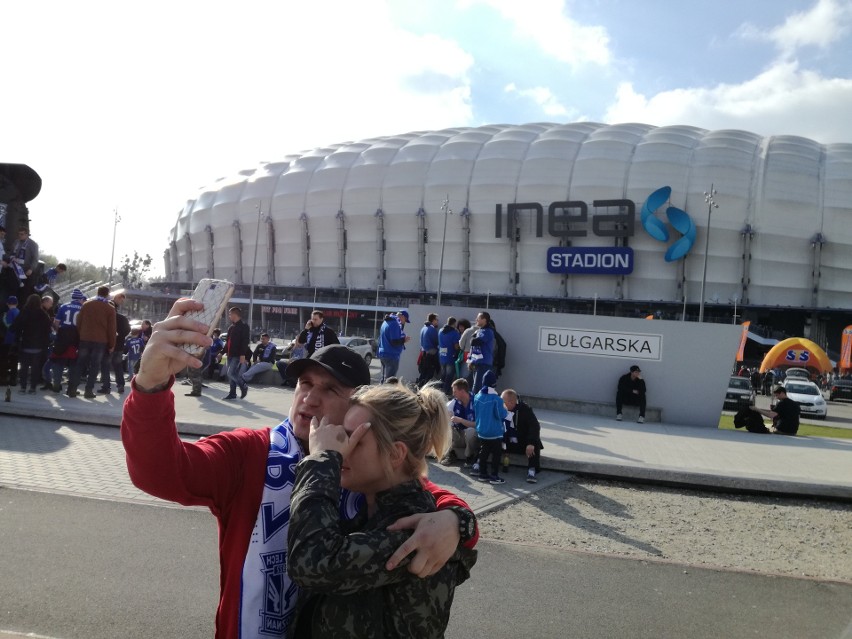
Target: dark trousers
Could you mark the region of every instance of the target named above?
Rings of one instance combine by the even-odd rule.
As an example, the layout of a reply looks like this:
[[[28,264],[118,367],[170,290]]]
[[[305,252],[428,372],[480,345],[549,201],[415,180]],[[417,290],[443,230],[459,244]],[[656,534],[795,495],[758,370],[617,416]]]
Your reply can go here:
[[[486,372],[492,369],[492,365],[488,365],[479,363],[476,363],[473,378],[473,384],[471,392],[474,395],[479,392],[483,385],[483,379]]]
[[[441,364],[441,378],[443,390],[448,397],[451,396],[452,390],[452,383],[456,378],[456,367],[454,362]]]
[[[434,378],[439,368],[439,362],[437,353],[423,353],[419,366],[419,376],[416,384],[420,387],[424,386]]]
[[[20,365],[19,381],[22,389],[26,389],[28,381],[31,389],[35,389],[42,379],[42,368],[44,364],[44,359],[46,355],[45,351],[41,350],[33,352],[28,349],[22,349],[19,351]]]
[[[94,342],[90,341],[81,341],[79,345],[77,364],[73,369],[69,383],[68,391],[76,391],[79,387],[82,376],[85,375],[86,379],[85,387],[86,391],[93,392],[94,386],[101,369],[104,356],[107,352],[107,347],[105,343]]]
[[[111,353],[105,353],[101,366],[101,388],[105,390],[110,390],[110,372],[114,373],[115,384],[117,389],[124,389],[125,382],[123,354],[119,351],[115,350]]]
[[[534,446],[534,453],[532,457],[528,457],[528,468],[533,468],[538,473],[540,470],[540,448]],[[511,443],[507,445],[508,452],[516,454],[520,454],[526,456],[526,445],[519,443]]]
[[[502,438],[497,439],[480,439],[479,464],[480,472],[480,476],[484,477],[489,475],[487,471],[487,465],[490,457],[491,464],[493,472],[489,474],[497,476],[500,467],[502,452]]]
[[[638,406],[641,418],[645,416],[646,404],[646,398],[644,394],[625,393],[617,392],[616,405],[618,415],[622,413],[622,406],[625,404]]]
[[[12,344],[4,344],[0,343],[0,382],[3,385],[16,385],[18,377],[18,350],[16,345]]]
[[[54,390],[58,392],[60,390],[61,386],[63,371],[66,366],[68,367],[69,375],[69,381],[73,374],[76,363],[76,359],[62,358],[58,358],[50,360],[51,370],[51,382]]]

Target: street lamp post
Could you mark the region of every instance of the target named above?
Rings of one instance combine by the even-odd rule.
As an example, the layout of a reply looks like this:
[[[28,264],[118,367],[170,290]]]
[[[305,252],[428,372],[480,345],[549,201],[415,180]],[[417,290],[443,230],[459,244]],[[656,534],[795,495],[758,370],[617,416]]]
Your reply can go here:
[[[444,258],[445,243],[447,227],[448,215],[453,214],[449,206],[449,198],[448,193],[441,208],[444,213],[444,220],[441,250],[439,269],[439,278],[437,292],[437,306],[440,307],[441,303],[441,297],[442,281]]]
[[[114,229],[112,241],[111,262],[110,262],[108,282],[111,286],[112,282],[113,274],[114,259],[117,225],[121,220],[116,207],[114,210]]]
[[[376,296],[374,316],[374,339],[378,340],[378,333],[379,335],[378,326],[378,313],[379,293],[380,289],[384,289],[384,285],[378,284],[376,290]]]
[[[253,262],[252,274],[250,290],[249,321],[250,336],[253,329],[253,315],[254,295],[257,255],[258,251],[259,233],[261,222],[262,208],[259,202],[256,206],[258,213],[256,233]]]
[[[348,287],[347,302],[346,311],[346,315],[344,323],[344,335],[348,335],[348,319],[350,306],[351,294],[351,287]]]
[[[705,200],[708,206],[707,225],[705,239],[703,273],[700,294],[699,319],[699,323],[703,322],[704,316],[704,299],[706,283],[709,244],[710,228],[710,217],[713,208],[719,208],[714,199],[716,191],[712,183],[711,188],[709,192],[704,192]]]

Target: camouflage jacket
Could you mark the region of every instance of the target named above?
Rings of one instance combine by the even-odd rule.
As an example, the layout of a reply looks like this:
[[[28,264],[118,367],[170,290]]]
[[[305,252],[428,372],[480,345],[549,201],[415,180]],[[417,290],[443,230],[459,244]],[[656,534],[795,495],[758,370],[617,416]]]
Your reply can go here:
[[[444,636],[456,586],[466,580],[476,559],[476,551],[461,547],[443,568],[432,577],[421,579],[407,571],[407,560],[393,571],[386,571],[385,564],[392,554],[410,535],[409,531],[389,532],[386,527],[401,517],[436,510],[434,498],[416,479],[376,494],[376,513],[368,518],[365,506],[354,520],[341,523],[338,510],[341,458],[339,452],[327,451],[305,457],[299,464],[292,496],[288,541],[288,571],[292,579],[303,587],[294,621],[290,626],[290,637],[353,638],[373,639],[397,637],[437,638]]]

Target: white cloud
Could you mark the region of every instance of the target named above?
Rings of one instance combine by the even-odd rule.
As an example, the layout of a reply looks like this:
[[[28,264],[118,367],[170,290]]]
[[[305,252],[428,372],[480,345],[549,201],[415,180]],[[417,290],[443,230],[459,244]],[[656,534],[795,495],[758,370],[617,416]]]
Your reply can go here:
[[[762,30],[750,24],[744,24],[738,32],[744,38],[770,41],[775,44],[782,56],[790,58],[802,47],[811,46],[826,50],[832,43],[838,41],[849,32],[852,19],[852,4],[847,0],[818,0],[809,10],[789,15],[783,24],[768,30]]]
[[[606,29],[600,26],[585,26],[570,18],[566,13],[565,3],[561,0],[537,0],[529,1],[507,0],[463,0],[460,4],[482,3],[489,6],[513,23],[517,37],[532,40],[546,54],[559,61],[567,63],[574,67],[589,64],[606,66],[612,61],[612,54]]]
[[[558,100],[551,90],[546,87],[534,87],[526,89],[518,89],[514,83],[509,83],[504,90],[505,93],[515,93],[522,97],[530,99],[538,105],[546,115],[557,117],[565,117],[569,115],[569,110],[562,104]]]
[[[796,62],[779,62],[754,78],[740,84],[721,84],[711,88],[690,88],[665,91],[649,97],[635,91],[630,82],[619,85],[615,101],[606,112],[604,119],[608,123],[627,122],[643,122],[656,125],[687,124],[710,129],[733,128],[748,130],[764,135],[800,135],[825,143],[852,141],[852,120],[848,115],[848,105],[852,103],[852,79],[824,77],[814,71],[800,70]]]

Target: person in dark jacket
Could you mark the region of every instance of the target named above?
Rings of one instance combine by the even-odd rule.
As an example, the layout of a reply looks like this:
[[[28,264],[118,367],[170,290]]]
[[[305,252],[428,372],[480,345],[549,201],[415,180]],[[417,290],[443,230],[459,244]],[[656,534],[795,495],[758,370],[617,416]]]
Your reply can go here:
[[[422,387],[432,380],[439,370],[439,361],[438,352],[439,346],[438,319],[438,315],[434,313],[429,313],[426,320],[420,331],[420,352],[418,362],[418,376],[417,383],[418,387]]]
[[[50,339],[52,321],[47,312],[43,309],[40,296],[34,293],[29,296],[22,311],[15,320],[11,328],[19,338],[19,350],[20,370],[19,374],[20,392],[36,393],[36,388],[41,381],[41,371],[45,360]],[[27,392],[27,385],[29,380],[30,387]]]
[[[242,320],[242,310],[238,307],[230,307],[229,312],[229,318],[232,323],[229,328],[225,352],[227,356],[227,373],[230,384],[229,394],[224,397],[225,401],[236,399],[236,390],[239,385],[242,400],[248,394],[248,384],[241,378],[241,373],[247,360],[246,353],[249,352],[250,334],[249,327]]]
[[[629,372],[619,378],[616,399],[617,421],[622,421],[622,406],[625,404],[639,406],[639,416],[637,420],[638,423],[644,423],[645,419],[646,401],[646,386],[641,374],[641,370],[638,366],[634,365],[630,367]]]
[[[115,346],[111,352],[104,355],[107,360],[106,366],[102,366],[101,384],[100,393],[107,394],[111,393],[109,374],[111,370],[114,375],[117,392],[122,395],[125,390],[124,361],[124,351],[123,347],[131,329],[129,320],[126,315],[120,312],[120,308],[126,299],[125,290],[121,289],[112,293],[111,301],[116,310],[116,335]]]
[[[335,344],[339,344],[339,340],[334,330],[324,323],[324,316],[322,312],[318,310],[314,310],[311,314],[311,318],[307,323],[305,329],[296,337],[296,343],[305,347],[308,358],[317,350],[329,345]]]
[[[408,532],[387,530],[399,517],[437,511],[435,499],[422,484],[427,470],[425,455],[433,449],[441,456],[449,443],[444,396],[437,388],[427,387],[416,393],[402,385],[363,386],[355,391],[342,425],[313,422],[309,437],[310,454],[299,461],[291,500],[288,539],[287,572],[302,587],[289,637],[357,637],[365,639],[384,637],[417,637],[423,639],[444,637],[456,586],[465,581],[476,560],[476,550],[459,548],[447,563],[433,575],[421,580],[402,568],[385,570],[387,559],[408,536]],[[363,494],[365,498],[354,521],[340,522],[340,487]]]
[[[519,400],[517,392],[512,389],[507,389],[500,395],[509,414],[506,420],[507,427],[506,432],[508,439],[506,452],[525,455],[528,460],[527,483],[537,483],[537,476],[540,472],[540,452],[543,447],[540,437],[540,424],[532,408],[524,402]],[[508,469],[504,463],[504,472]]]

